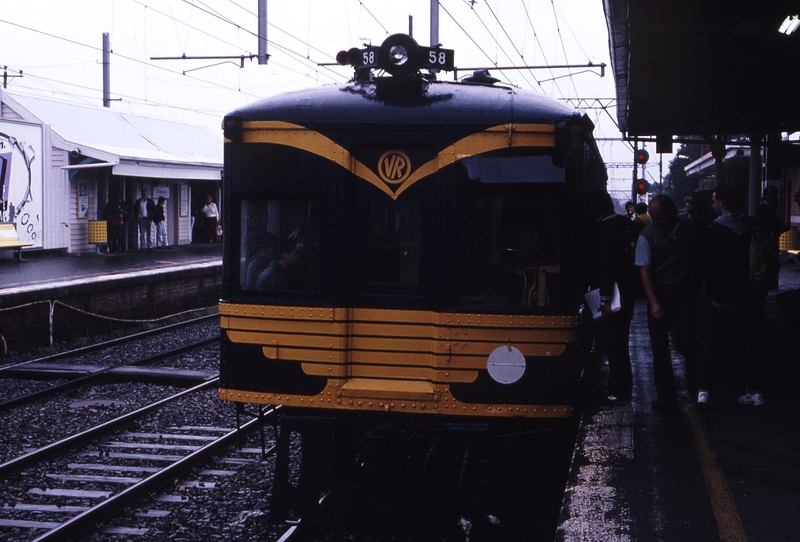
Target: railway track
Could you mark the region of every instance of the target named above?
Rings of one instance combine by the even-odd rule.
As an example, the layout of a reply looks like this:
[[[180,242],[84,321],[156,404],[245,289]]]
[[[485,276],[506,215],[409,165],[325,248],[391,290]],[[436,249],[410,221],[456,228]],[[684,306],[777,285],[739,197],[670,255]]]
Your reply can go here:
[[[6,372],[30,364],[50,362],[76,357],[80,357],[93,352],[147,338],[160,334],[182,329],[190,326],[218,319],[219,314],[211,314],[174,323],[139,332],[133,333],[119,337],[79,347],[32,359],[0,366],[0,377]]]
[[[46,364],[39,362],[35,364],[30,362],[23,368],[17,368],[6,372],[7,377],[32,378],[41,378],[50,375],[57,377],[68,373],[73,378],[42,389],[5,400],[0,403],[0,412],[81,388],[83,386],[96,384],[113,379],[125,381],[136,379],[146,379],[159,383],[176,384],[197,379],[201,375],[185,372],[178,374],[169,370],[143,372],[139,371],[127,371],[122,368],[144,366],[175,357],[219,343],[219,338],[215,337],[184,345],[171,350],[109,367],[103,367],[92,370],[82,366],[76,368],[67,364]]]
[[[214,336],[191,341],[176,348],[159,351],[153,354],[137,355],[118,350],[121,345],[144,340],[160,333],[166,333],[192,325],[210,321],[212,317],[203,317],[191,321],[183,322],[105,342],[11,365],[0,367],[0,378],[24,380],[37,380],[34,391],[28,391],[28,386],[23,386],[20,392],[7,391],[4,400],[0,401],[0,412],[51,397],[57,394],[70,392],[83,386],[111,380],[122,381],[142,380],[177,385],[193,385],[198,379],[205,380],[210,376],[187,371],[179,372],[167,369],[144,371],[123,368],[150,366],[218,343],[220,337]],[[41,385],[40,380],[56,381],[51,385]],[[91,358],[94,362],[85,362]]]
[[[155,494],[157,503],[186,505],[187,494],[183,490],[214,491],[217,479],[237,475],[234,469],[197,469],[213,457],[222,454],[221,461],[234,466],[260,459],[269,452],[265,447],[235,449],[236,445],[278,411],[269,407],[235,430],[214,425],[175,426],[135,431],[127,428],[158,410],[216,385],[215,379],[191,389],[183,391],[146,407],[19,457],[0,465],[0,477],[16,488],[14,503],[6,502],[0,510],[0,528],[15,535],[17,540],[71,540],[104,524],[121,511]],[[169,509],[140,511],[135,526],[102,527],[108,534],[143,535],[148,528],[145,523],[169,513]],[[174,490],[158,495],[159,490],[171,484]]]

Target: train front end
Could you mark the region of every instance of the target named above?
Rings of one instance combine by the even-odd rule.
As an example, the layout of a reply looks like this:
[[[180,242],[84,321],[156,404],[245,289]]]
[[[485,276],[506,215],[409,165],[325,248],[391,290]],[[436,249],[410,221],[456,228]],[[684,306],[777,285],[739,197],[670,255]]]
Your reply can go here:
[[[606,177],[586,118],[542,96],[498,85],[477,76],[464,83],[442,83],[413,71],[374,78],[370,61],[396,57],[390,47],[412,43],[393,36],[381,47],[341,54],[356,67],[355,81],[340,87],[324,87],[270,98],[231,113],[225,118],[224,225],[224,290],[220,308],[222,337],[220,398],[240,403],[277,404],[318,413],[368,413],[480,419],[567,418],[574,415],[582,368],[580,321],[585,224],[579,215],[582,198],[589,190],[604,187]],[[422,47],[413,54],[451,69],[452,52]]]

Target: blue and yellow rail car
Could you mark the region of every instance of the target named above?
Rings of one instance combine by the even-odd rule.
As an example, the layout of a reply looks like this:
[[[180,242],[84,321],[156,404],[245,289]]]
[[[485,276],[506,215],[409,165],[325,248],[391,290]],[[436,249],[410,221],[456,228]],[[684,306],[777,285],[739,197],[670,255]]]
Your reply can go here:
[[[583,197],[592,189],[605,189],[606,173],[586,117],[542,95],[502,85],[481,73],[460,82],[443,82],[421,72],[425,68],[452,69],[453,51],[420,47],[409,37],[395,34],[381,46],[340,54],[341,60],[355,66],[355,78],[347,84],[282,94],[238,109],[225,117],[224,220],[224,287],[220,309],[222,332],[220,398],[241,403],[280,404],[296,415],[330,420],[332,428],[345,424],[353,442],[358,428],[412,425],[428,432],[444,423],[515,427],[527,421],[573,417],[582,371],[580,329],[586,225],[581,215]]]

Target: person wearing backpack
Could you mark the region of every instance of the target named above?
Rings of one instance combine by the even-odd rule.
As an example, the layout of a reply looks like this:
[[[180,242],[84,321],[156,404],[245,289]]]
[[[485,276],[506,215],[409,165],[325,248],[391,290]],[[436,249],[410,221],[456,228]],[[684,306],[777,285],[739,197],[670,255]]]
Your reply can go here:
[[[769,246],[769,239],[756,219],[744,214],[742,200],[737,197],[730,185],[719,185],[713,190],[712,206],[718,216],[707,230],[701,264],[710,306],[707,342],[707,354],[703,358],[699,369],[697,406],[708,407],[713,387],[721,370],[734,371],[734,383],[741,379],[735,378],[741,370],[745,386],[745,394],[739,397],[739,403],[757,406],[764,404],[762,390],[762,372],[758,346],[763,326],[763,299],[769,289],[770,279],[767,267]]]

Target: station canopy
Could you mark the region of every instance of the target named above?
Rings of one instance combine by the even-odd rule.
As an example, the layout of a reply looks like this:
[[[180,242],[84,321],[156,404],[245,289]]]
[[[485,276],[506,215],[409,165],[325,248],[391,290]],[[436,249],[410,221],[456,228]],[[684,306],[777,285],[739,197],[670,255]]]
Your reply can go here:
[[[41,98],[14,94],[2,90],[0,100],[4,118],[46,124],[52,128],[52,145],[76,155],[78,162],[63,168],[71,170],[96,167],[109,167],[114,175],[152,178],[220,181],[223,161],[222,153],[223,147],[222,132],[211,130],[207,127],[142,116],[102,107],[85,106]]]
[[[622,131],[630,136],[655,135],[700,135],[757,134],[800,131],[800,2],[783,0],[604,0],[618,103],[618,120]],[[796,31],[786,33],[793,25]]]

